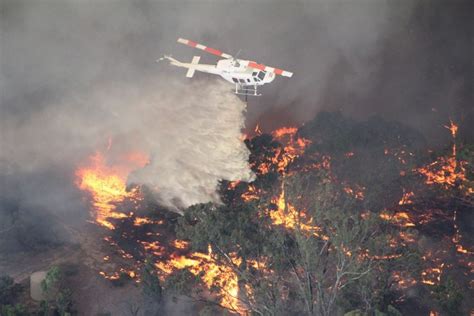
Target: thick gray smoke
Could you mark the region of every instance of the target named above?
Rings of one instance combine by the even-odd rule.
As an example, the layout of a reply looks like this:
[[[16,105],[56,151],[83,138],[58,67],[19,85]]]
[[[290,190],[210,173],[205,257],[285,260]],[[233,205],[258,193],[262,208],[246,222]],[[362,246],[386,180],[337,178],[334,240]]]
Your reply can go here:
[[[219,179],[252,181],[253,175],[248,165],[249,151],[242,141],[241,131],[244,126],[245,103],[235,96],[224,83],[216,81],[198,81],[186,84],[182,81],[165,81],[155,80],[147,83],[143,82],[139,87],[116,86],[110,87],[103,86],[93,94],[79,98],[60,100],[57,106],[46,107],[25,121],[9,121],[5,127],[16,141],[5,143],[0,156],[0,161],[14,161],[17,169],[27,172],[78,160],[82,154],[103,148],[103,144],[111,139],[114,152],[122,154],[133,150],[150,156],[150,163],[131,177],[130,182],[146,185],[153,190],[161,204],[175,209],[189,206],[193,204],[219,200],[216,191]]]

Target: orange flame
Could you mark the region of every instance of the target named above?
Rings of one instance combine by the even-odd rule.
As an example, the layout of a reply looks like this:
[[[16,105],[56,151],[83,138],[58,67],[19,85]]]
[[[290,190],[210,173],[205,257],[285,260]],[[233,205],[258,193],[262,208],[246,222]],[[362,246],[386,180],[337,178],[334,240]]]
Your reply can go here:
[[[248,190],[241,195],[242,200],[243,200],[246,202],[248,202],[252,200],[256,200],[260,198],[259,196],[260,190],[259,190],[253,185],[249,185],[248,188]]]
[[[414,193],[411,191],[405,191],[405,189],[403,195],[401,199],[398,203],[400,205],[404,205],[411,204],[414,202],[411,200],[414,196]]]
[[[128,198],[137,198],[137,190],[126,191],[126,179],[129,173],[133,170],[144,165],[148,160],[143,159],[141,154],[131,154],[125,158],[126,164],[112,166],[108,166],[105,158],[102,153],[98,152],[89,158],[89,165],[76,169],[77,184],[80,189],[89,192],[92,196],[92,200],[93,210],[92,215],[97,223],[109,229],[115,229],[114,225],[107,219],[114,218],[124,218],[129,216],[125,213],[117,212],[117,204],[122,202]]]
[[[458,185],[461,189],[465,188],[463,184],[467,181],[465,165],[468,163],[464,161],[458,161],[456,145],[456,136],[458,127],[454,122],[450,120],[450,125],[445,127],[450,130],[453,139],[452,152],[450,157],[439,157],[438,160],[426,166],[414,170],[426,177],[425,183],[430,185],[433,184],[438,184],[446,188]],[[474,192],[469,186],[465,192],[467,195],[474,193]]]
[[[283,226],[288,229],[299,229],[305,232],[310,233],[316,236],[319,236],[320,227],[313,224],[312,218],[307,219],[309,218],[305,211],[297,211],[296,208],[285,200],[285,196],[284,183],[282,183],[281,188],[281,192],[277,199],[275,197],[272,201],[277,207],[277,209],[269,211],[269,215],[274,225],[279,225]],[[326,235],[321,237],[324,239],[327,239]]]
[[[406,212],[398,212],[393,215],[391,215],[385,212],[384,212],[379,215],[381,219],[392,222],[393,223],[403,227],[414,227],[415,225],[409,214]]]
[[[173,255],[167,262],[157,262],[155,266],[168,275],[177,270],[186,269],[196,276],[200,276],[208,289],[218,286],[221,299],[220,304],[224,307],[238,312],[243,315],[244,311],[240,305],[238,279],[237,275],[229,265],[219,264],[215,259],[212,253],[212,249],[209,245],[207,254],[195,252],[187,256]],[[233,264],[240,265],[241,259],[234,256],[231,259]]]

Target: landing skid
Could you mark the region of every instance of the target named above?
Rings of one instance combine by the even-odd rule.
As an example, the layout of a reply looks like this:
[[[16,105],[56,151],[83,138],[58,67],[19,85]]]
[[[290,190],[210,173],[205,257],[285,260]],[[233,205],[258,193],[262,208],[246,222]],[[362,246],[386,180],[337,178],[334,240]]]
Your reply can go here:
[[[262,95],[257,92],[257,85],[242,85],[236,84],[235,87],[234,93],[238,95],[251,96],[260,96]]]

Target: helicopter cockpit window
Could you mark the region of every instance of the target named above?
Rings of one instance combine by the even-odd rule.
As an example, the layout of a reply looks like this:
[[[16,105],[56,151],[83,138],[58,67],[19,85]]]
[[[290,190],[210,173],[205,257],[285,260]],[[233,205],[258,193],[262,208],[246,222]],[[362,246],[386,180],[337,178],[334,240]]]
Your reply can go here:
[[[259,77],[262,81],[264,78],[266,73],[263,71],[262,71],[258,74],[258,79]]]
[[[246,84],[244,83],[246,83],[244,79],[239,79],[240,83]]]
[[[257,76],[258,72],[253,72],[252,75],[253,77]]]
[[[238,83],[239,82],[236,78],[232,78],[232,80],[235,82],[233,83]]]

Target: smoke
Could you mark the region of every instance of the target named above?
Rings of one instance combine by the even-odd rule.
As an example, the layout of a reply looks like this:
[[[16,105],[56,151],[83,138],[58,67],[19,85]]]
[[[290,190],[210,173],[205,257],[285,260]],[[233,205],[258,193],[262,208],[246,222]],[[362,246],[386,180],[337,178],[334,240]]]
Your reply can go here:
[[[250,181],[255,178],[248,165],[249,151],[242,141],[241,129],[244,125],[244,118],[245,104],[229,91],[228,86],[223,83],[216,83],[198,82],[188,86],[174,86],[182,97],[175,93],[154,99],[152,109],[148,105],[144,105],[148,118],[142,126],[149,126],[143,134],[142,140],[146,141],[152,155],[151,163],[131,176],[129,182],[143,184],[155,190],[158,200],[164,205],[175,209],[189,206],[196,203],[219,202],[219,197],[216,192],[218,183],[221,179],[233,181],[237,180]]]
[[[158,200],[165,206],[176,209],[186,207],[192,204],[219,200],[216,190],[219,179],[252,181],[253,175],[248,166],[249,152],[242,140],[241,131],[244,126],[245,103],[235,96],[224,83],[215,81],[197,81],[193,82],[153,80],[138,87],[117,86],[103,87],[92,95],[67,99],[56,106],[50,106],[21,123],[14,121],[8,122],[7,130],[15,141],[6,142],[0,157],[2,161],[14,161],[18,169],[28,172],[66,163],[79,163],[87,155],[101,148],[110,140],[113,153],[120,154],[136,151],[150,156],[151,161],[145,168],[134,173],[130,180],[135,184],[146,185],[155,192]]]
[[[458,140],[467,132],[474,139],[473,119],[472,30],[473,1],[303,0],[298,1],[130,0],[103,1],[83,0],[1,0],[0,5],[0,189],[0,247],[21,248],[7,237],[20,220],[27,222],[16,236],[34,240],[51,239],[53,230],[64,222],[76,225],[87,222],[88,209],[75,183],[74,170],[97,150],[104,150],[111,139],[110,158],[132,151],[150,155],[150,164],[130,176],[129,183],[143,184],[151,188],[159,202],[174,209],[205,201],[218,201],[215,189],[219,180],[251,180],[253,176],[247,166],[248,151],[239,139],[241,127],[251,131],[257,122],[264,131],[285,125],[298,126],[314,117],[319,110],[339,111],[352,118],[364,119],[373,115],[404,122],[430,136],[437,131],[443,136],[448,134],[443,127],[449,117],[462,121]],[[191,81],[184,77],[184,70],[154,63],[163,53],[170,53],[179,60],[189,61],[193,55],[200,55],[202,63],[215,64],[215,57],[176,43],[178,37],[188,38],[234,55],[240,50],[239,58],[248,59],[294,72],[293,78],[279,78],[261,89],[262,97],[249,99],[248,107],[229,92],[231,86],[209,75],[197,73]]]
[[[203,63],[215,63],[216,58],[176,43],[178,37],[189,38],[232,54],[242,50],[239,56],[294,72],[292,79],[279,78],[261,90],[263,97],[250,99],[245,117],[247,129],[252,129],[257,122],[264,131],[286,124],[299,125],[310,119],[320,110],[339,110],[348,116],[364,119],[373,115],[403,121],[427,134],[446,134],[443,127],[449,117],[466,120],[461,129],[472,121],[472,20],[470,16],[473,1],[385,1],[371,0],[349,1],[163,1],[138,0],[132,1],[48,0],[43,1],[7,0],[0,2],[0,88],[1,92],[0,135],[0,173],[18,181],[18,201],[34,200],[33,209],[38,204],[50,210],[72,205],[70,213],[77,212],[75,197],[70,197],[73,169],[92,152],[104,146],[108,138],[113,138],[113,150],[137,149],[153,154],[153,162],[133,180],[167,188],[174,185],[184,192],[181,198],[172,200],[160,198],[163,203],[177,205],[202,200],[192,194],[202,195],[204,182],[192,181],[198,193],[190,193],[191,187],[184,184],[205,174],[236,179],[217,156],[199,171],[190,172],[189,166],[200,165],[201,152],[195,164],[188,162],[170,166],[171,157],[163,158],[198,136],[183,133],[202,135],[192,124],[197,118],[211,131],[226,124],[219,121],[215,110],[196,109],[191,119],[179,118],[184,114],[171,109],[221,100],[233,111],[243,107],[234,97],[222,95],[223,86],[208,85],[210,76],[197,73],[192,80],[187,80],[182,70],[154,63],[162,53],[172,53],[177,59],[189,61],[193,55],[201,54]],[[184,125],[172,127],[183,132],[173,140],[169,134],[166,142],[159,136],[170,132],[159,126],[158,122],[170,128],[169,122]],[[168,182],[165,172],[180,169],[182,183]],[[216,152],[227,152],[220,144],[226,132],[213,137]],[[237,115],[228,128],[233,130],[242,124],[242,117]],[[237,166],[234,174],[249,175]],[[159,171],[161,175],[151,180],[149,175]],[[235,151],[241,153],[234,143],[228,143]],[[460,137],[474,129],[465,128]],[[177,195],[166,189],[161,194]],[[209,114],[207,124],[202,118]],[[168,166],[159,170],[160,163]]]

